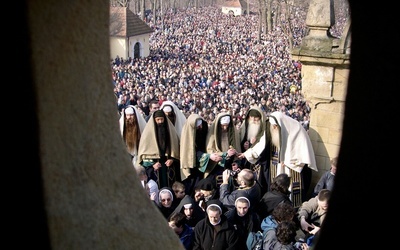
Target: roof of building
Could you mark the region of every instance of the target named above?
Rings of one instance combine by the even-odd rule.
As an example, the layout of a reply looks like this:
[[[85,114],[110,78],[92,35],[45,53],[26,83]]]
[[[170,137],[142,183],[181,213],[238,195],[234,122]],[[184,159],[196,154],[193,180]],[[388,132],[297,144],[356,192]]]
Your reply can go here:
[[[246,8],[247,6],[247,2],[243,0],[225,0],[223,4],[221,4],[225,7],[233,7],[237,8],[241,7]]]
[[[144,21],[140,19],[138,15],[134,13],[126,7],[110,7],[110,26],[109,24],[110,32],[110,36],[130,37],[144,34],[153,33],[154,30],[147,25]]]

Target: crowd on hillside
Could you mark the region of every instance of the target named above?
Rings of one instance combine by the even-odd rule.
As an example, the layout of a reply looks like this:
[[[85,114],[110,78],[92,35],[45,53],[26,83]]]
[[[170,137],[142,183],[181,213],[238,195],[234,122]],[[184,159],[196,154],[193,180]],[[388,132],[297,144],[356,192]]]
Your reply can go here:
[[[148,104],[151,99],[169,100],[175,103],[186,116],[196,112],[211,122],[221,110],[228,110],[235,118],[235,122],[239,127],[249,106],[256,104],[267,113],[280,110],[302,123],[307,129],[310,115],[310,108],[301,91],[301,63],[291,59],[287,37],[279,27],[258,39],[258,15],[231,16],[223,14],[219,8],[207,7],[198,9],[193,8],[166,14],[162,26],[160,21],[154,22],[150,19],[149,24],[154,30],[150,43],[150,56],[146,58],[116,58],[112,62],[112,71],[114,91],[118,101],[119,112],[123,106],[134,104],[147,116],[149,111]],[[298,46],[307,31],[304,20],[306,14],[305,10],[297,9],[291,21],[293,28],[294,46]],[[345,22],[345,18],[338,18],[338,22],[331,31],[338,38]]]
[[[292,59],[289,50],[289,41],[282,28],[278,26],[272,31],[258,39],[258,15],[229,16],[222,13],[220,8],[212,7],[197,8],[192,8],[166,13],[163,20],[146,19],[150,27],[154,29],[150,42],[150,56],[143,58],[115,58],[111,60],[112,77],[118,112],[122,112],[127,106],[132,105],[146,118],[149,116],[151,100],[158,100],[160,107],[164,101],[173,102],[187,118],[192,114],[199,114],[210,126],[220,112],[229,112],[235,125],[239,129],[246,116],[247,111],[252,107],[257,106],[267,115],[275,111],[280,111],[300,122],[307,131],[311,110],[309,104],[303,97],[302,88],[301,63]],[[300,9],[293,10],[290,22],[293,28],[293,46],[299,46],[303,37],[308,33],[305,24],[306,10]],[[339,13],[335,26],[330,31],[333,36],[339,37],[345,23],[345,14]],[[182,218],[177,217],[169,221],[171,227],[175,228],[180,225]],[[247,202],[244,198],[243,205]]]
[[[154,30],[150,43],[150,56],[145,58],[116,58],[112,62],[112,71],[114,91],[118,101],[119,111],[125,106],[131,104],[136,105],[145,116],[149,111],[148,102],[153,99],[173,101],[187,117],[191,113],[197,113],[211,122],[221,110],[228,110],[235,118],[235,124],[240,125],[249,106],[256,104],[267,113],[280,110],[302,123],[307,129],[310,115],[310,108],[301,91],[301,63],[291,59],[286,36],[279,27],[258,39],[258,15],[231,16],[223,14],[218,7],[206,7],[198,9],[191,8],[174,13],[168,12],[165,16],[161,30],[161,21],[154,22],[150,19],[149,24]],[[291,21],[294,33],[294,46],[298,46],[307,31],[304,23],[306,12],[298,8]],[[336,33],[344,24],[344,20],[335,26]]]

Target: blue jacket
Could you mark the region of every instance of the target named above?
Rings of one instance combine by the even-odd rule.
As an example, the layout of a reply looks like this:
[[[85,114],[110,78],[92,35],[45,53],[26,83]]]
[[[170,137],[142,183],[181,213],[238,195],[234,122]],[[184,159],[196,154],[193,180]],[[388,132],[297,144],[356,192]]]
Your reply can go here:
[[[261,225],[261,229],[262,229],[264,234],[269,230],[274,229],[274,230],[276,229],[278,224],[277,223],[275,219],[274,219],[272,215],[270,215],[268,216],[262,220]]]
[[[184,230],[179,235],[180,240],[184,246],[185,248],[185,250],[191,250],[193,249],[194,235],[194,230],[189,226],[185,224],[184,226]]]

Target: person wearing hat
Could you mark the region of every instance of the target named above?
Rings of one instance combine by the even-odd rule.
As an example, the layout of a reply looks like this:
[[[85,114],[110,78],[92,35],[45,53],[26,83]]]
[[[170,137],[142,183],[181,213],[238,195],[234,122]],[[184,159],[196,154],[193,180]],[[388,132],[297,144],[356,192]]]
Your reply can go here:
[[[162,102],[160,109],[163,110],[167,117],[171,122],[174,126],[178,135],[179,139],[181,138],[182,129],[186,121],[186,117],[182,111],[177,107],[175,103],[171,101],[166,100]]]
[[[266,124],[266,117],[263,111],[257,106],[252,106],[246,113],[244,121],[241,125],[239,131],[241,150],[243,153],[254,145],[259,142],[260,139],[263,135],[265,130]],[[249,162],[244,160],[243,163],[243,168],[249,168],[256,171],[255,166],[256,165]]]
[[[119,121],[121,135],[126,146],[127,150],[131,157],[132,162],[135,167],[136,164],[138,148],[141,136],[146,125],[146,122],[144,118],[140,113],[136,107],[132,105],[128,105],[123,111],[122,109],[121,115]]]
[[[206,213],[206,217],[197,223],[196,227],[194,229],[195,235],[194,240],[193,249],[209,249],[218,250],[235,249],[239,249],[239,241],[238,236],[234,227],[227,219],[223,211],[223,205],[217,200],[210,200],[207,204]]]
[[[215,178],[221,175],[225,168],[230,169],[236,154],[241,153],[240,144],[240,140],[238,131],[234,125],[232,121],[232,117],[229,113],[221,112],[215,119],[212,123],[209,128],[207,139],[207,151],[210,155],[210,162],[207,167],[205,171],[205,178],[209,175]]]
[[[216,183],[216,179],[208,177],[203,179],[202,179],[196,184],[194,198],[195,200],[204,211],[206,208],[206,203],[210,200],[217,199],[219,195],[218,188],[217,190]]]
[[[144,166],[149,177],[157,182],[160,189],[163,187],[172,187],[172,184],[176,181],[180,181],[180,161],[179,138],[173,125],[165,115],[165,113],[161,110],[156,110],[150,119],[147,123],[142,134],[142,139],[138,149],[138,155],[137,164]]]

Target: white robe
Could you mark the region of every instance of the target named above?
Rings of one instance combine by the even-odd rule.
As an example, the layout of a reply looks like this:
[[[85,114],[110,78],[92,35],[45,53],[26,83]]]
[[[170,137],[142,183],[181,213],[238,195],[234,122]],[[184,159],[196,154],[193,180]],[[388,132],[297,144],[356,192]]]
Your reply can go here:
[[[305,164],[314,171],[318,171],[316,163],[314,151],[308,133],[298,121],[286,115],[279,111],[275,111],[269,115],[275,117],[281,129],[281,142],[282,144],[280,148],[280,162],[283,162],[285,166],[297,172],[301,172]],[[265,131],[259,142],[251,148],[248,149],[244,154],[248,161],[254,164],[258,159],[265,147]],[[283,172],[286,170],[279,170]]]

